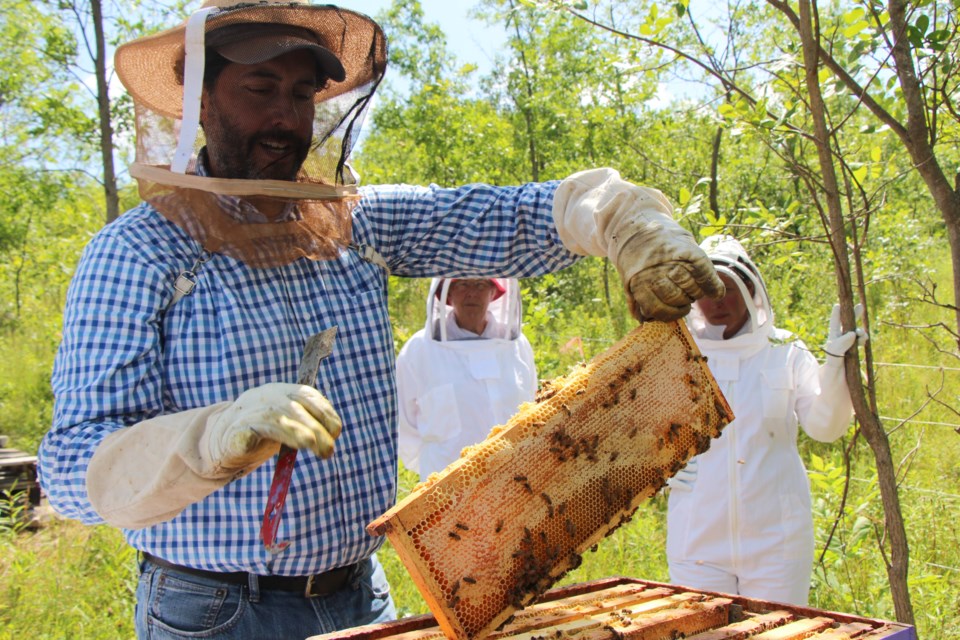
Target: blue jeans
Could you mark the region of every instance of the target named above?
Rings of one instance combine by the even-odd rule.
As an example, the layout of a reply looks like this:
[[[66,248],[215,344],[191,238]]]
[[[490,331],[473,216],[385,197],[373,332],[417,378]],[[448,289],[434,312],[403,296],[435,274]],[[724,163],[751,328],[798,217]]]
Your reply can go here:
[[[247,584],[231,584],[161,568],[146,559],[143,563],[137,591],[136,628],[138,640],[159,640],[193,638],[213,640],[261,640],[271,638],[294,640],[377,622],[385,622],[397,618],[384,571],[375,556],[361,563],[361,568],[346,587],[328,596],[306,598],[302,593],[276,590],[261,590],[254,578]]]

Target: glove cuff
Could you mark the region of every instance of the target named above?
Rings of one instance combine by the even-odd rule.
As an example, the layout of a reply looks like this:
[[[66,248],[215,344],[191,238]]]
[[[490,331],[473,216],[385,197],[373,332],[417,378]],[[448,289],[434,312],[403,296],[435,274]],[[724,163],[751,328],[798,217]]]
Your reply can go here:
[[[671,204],[658,190],[637,186],[622,179],[616,170],[604,168],[576,173],[562,181],[554,194],[553,215],[556,228],[565,247],[572,253],[610,258],[615,264],[624,245],[635,235],[652,225],[648,232],[654,232],[661,225],[673,225]]]

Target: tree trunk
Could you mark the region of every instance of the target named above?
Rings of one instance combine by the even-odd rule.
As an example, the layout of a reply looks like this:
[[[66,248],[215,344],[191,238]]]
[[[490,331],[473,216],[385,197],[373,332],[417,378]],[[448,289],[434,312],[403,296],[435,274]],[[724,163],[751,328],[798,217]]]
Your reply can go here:
[[[91,0],[91,11],[95,35],[96,48],[95,61],[95,72],[97,83],[97,95],[100,131],[100,144],[103,168],[103,183],[106,206],[106,223],[110,223],[119,216],[119,201],[113,157],[112,125],[106,67],[106,51],[101,0]]]
[[[711,159],[711,180],[709,190],[709,205],[711,210],[715,216],[719,217],[720,214],[718,200],[719,184],[718,186],[719,159],[723,128],[723,126],[718,126],[713,143]]]
[[[859,359],[856,349],[851,349],[845,356],[846,379],[861,430],[872,449],[876,463],[885,520],[885,526],[890,542],[890,555],[884,557],[897,619],[903,623],[914,624],[914,617],[907,582],[908,575],[909,549],[899,501],[896,474],[888,439],[876,414],[871,410],[860,379]],[[819,48],[819,30],[816,21],[816,5],[809,0],[799,0],[799,30],[802,44],[806,83],[828,213],[830,243],[833,250],[843,327],[848,329],[855,326],[853,294],[842,207],[818,75]]]
[[[929,125],[921,86],[917,77],[907,33],[907,3],[903,0],[889,0],[888,11],[893,42],[892,55],[907,112],[907,121],[905,129],[900,136],[912,159],[917,170],[927,186],[942,216],[947,230],[952,259],[954,306],[957,331],[957,347],[960,352],[960,183],[960,175],[955,176],[953,182],[947,177],[938,161],[932,145],[932,132]]]
[[[526,98],[525,105],[517,99],[517,105],[523,115],[527,132],[528,151],[531,168],[531,181],[538,182],[540,163],[536,142],[535,118],[531,107],[534,95],[530,71],[523,46],[524,42],[520,29],[519,8],[511,0],[510,5],[510,13],[513,23],[518,44],[517,48],[525,80]]]

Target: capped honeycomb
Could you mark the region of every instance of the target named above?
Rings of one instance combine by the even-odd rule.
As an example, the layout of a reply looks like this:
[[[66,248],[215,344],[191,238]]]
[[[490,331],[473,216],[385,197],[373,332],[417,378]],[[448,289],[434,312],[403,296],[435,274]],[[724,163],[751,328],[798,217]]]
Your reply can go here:
[[[447,637],[463,639],[485,637],[509,621],[514,613],[534,601],[563,575],[581,564],[581,555],[628,520],[641,503],[661,489],[690,457],[704,450],[734,416],[683,323],[646,322],[589,362],[576,367],[567,375],[544,384],[535,402],[522,405],[506,425],[495,427],[485,441],[464,450],[460,459],[415,488],[409,496],[366,527],[372,535],[387,535]]]

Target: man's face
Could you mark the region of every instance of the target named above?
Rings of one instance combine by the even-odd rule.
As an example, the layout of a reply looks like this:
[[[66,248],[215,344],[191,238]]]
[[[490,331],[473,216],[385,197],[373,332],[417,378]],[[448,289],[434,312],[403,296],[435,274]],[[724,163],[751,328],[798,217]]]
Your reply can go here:
[[[317,83],[314,57],[310,52],[301,50],[287,53],[266,62],[254,65],[228,64],[217,79],[212,90],[204,89],[201,118],[207,143],[207,151],[211,174],[215,177],[238,179],[265,179],[294,180],[309,151],[313,130],[314,100]]]

